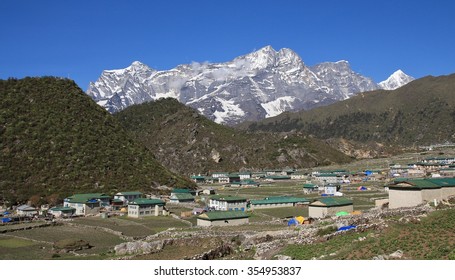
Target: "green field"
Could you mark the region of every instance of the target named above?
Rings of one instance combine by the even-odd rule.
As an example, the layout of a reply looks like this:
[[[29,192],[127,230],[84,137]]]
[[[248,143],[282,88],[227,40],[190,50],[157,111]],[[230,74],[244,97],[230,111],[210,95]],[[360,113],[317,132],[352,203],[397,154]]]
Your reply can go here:
[[[52,255],[50,251],[50,245],[44,243],[36,242],[8,235],[0,234],[0,259],[5,260],[29,260],[46,259],[50,259]]]
[[[106,253],[116,245],[125,241],[115,235],[99,230],[88,228],[83,228],[66,225],[61,226],[57,226],[42,228],[38,228],[30,230],[20,231],[9,233],[12,236],[28,238],[32,240],[46,242],[51,244],[54,242],[66,239],[79,239],[87,241],[90,245],[94,246],[93,248],[80,251],[77,253],[96,254]],[[51,245],[46,246],[50,247]]]

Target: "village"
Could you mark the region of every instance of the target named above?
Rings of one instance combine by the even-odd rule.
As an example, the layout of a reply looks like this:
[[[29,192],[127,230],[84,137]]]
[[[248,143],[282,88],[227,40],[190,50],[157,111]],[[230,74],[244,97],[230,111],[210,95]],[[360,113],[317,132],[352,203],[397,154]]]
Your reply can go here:
[[[368,226],[353,222],[369,215],[383,211],[415,211],[426,205],[434,207],[446,203],[455,193],[455,157],[426,157],[417,162],[405,163],[391,163],[378,169],[367,169],[355,170],[326,168],[306,170],[295,170],[291,169],[231,172],[216,171],[206,175],[194,174],[189,178],[198,184],[198,189],[169,189],[166,195],[148,194],[134,190],[112,194],[102,193],[79,193],[65,198],[60,205],[46,205],[36,208],[26,204],[10,208],[0,207],[0,242],[9,238],[28,240],[29,244],[42,243],[51,244],[53,257],[59,234],[50,234],[41,240],[34,238],[38,235],[23,232],[45,231],[48,226],[60,225],[69,226],[73,232],[67,235],[75,237],[76,228],[92,233],[102,231],[116,236],[116,240],[102,248],[103,253],[110,256],[139,255],[157,256],[166,244],[176,246],[175,236],[188,236],[188,229],[197,230],[201,235],[217,232],[222,234],[248,231],[259,235],[267,228],[268,235],[273,236],[269,231],[280,232],[295,228],[311,228],[328,220],[337,222],[333,232],[341,232]],[[89,249],[93,241],[87,241],[87,248],[77,246],[77,250],[65,248],[64,253],[93,256],[93,251]],[[157,240],[161,240],[157,250],[149,248],[152,240],[156,246]],[[83,234],[78,240],[91,239]],[[163,235],[171,238],[164,242]],[[194,253],[201,253],[198,248]]]

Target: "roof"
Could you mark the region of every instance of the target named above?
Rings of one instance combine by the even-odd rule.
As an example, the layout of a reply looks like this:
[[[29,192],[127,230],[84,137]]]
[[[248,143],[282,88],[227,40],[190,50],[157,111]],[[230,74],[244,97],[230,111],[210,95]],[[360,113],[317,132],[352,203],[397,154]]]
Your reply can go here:
[[[189,189],[174,189],[170,192],[173,193],[190,193],[191,190]]]
[[[273,175],[271,176],[267,176],[264,178],[269,179],[278,180],[282,179],[284,180],[291,179],[291,177],[290,176],[280,175]]]
[[[426,179],[429,181],[438,185],[442,187],[450,187],[455,186],[455,178],[434,178],[430,179]]]
[[[248,180],[244,180],[237,182],[233,182],[230,184],[239,185],[259,185],[259,183],[254,181],[255,180],[246,179]]]
[[[83,203],[92,202],[89,200],[98,199],[108,199],[111,197],[110,196],[103,193],[88,193],[84,194],[75,194],[65,199],[69,202],[74,203]]]
[[[303,184],[303,188],[311,188],[312,189],[317,187],[317,185],[309,183],[305,183],[307,184]]]
[[[194,175],[189,178],[194,179],[204,179],[207,177],[198,175]]]
[[[317,177],[340,177],[340,175],[339,174],[325,173],[321,173],[314,176]]]
[[[119,192],[115,195],[121,196],[119,195],[142,195],[142,192],[134,191],[131,191],[127,192]]]
[[[325,197],[317,199],[315,202],[314,202],[310,204],[310,206],[321,207],[334,207],[339,206],[352,205],[353,203],[353,201],[349,199],[342,197]]]
[[[455,178],[434,178],[430,179],[413,179],[405,180],[401,179],[399,180],[395,180],[394,183],[388,186],[391,189],[405,189],[409,190],[416,189],[414,190],[429,189],[437,189],[443,187],[455,187]]]
[[[239,201],[245,201],[248,199],[241,197],[233,196],[227,195],[229,196],[223,195],[215,195],[210,197],[211,200],[226,201],[230,202]]]
[[[251,200],[251,204],[255,205],[268,204],[274,204],[293,203],[308,203],[311,201],[305,198],[293,197],[267,197],[267,198],[260,200]]]
[[[18,207],[17,206],[17,210],[24,211],[36,211],[36,208],[23,204],[25,205],[22,205]]]
[[[194,197],[189,193],[176,193],[171,196],[171,199],[176,198],[178,200],[194,200]]]
[[[159,199],[151,199],[143,198],[140,198],[136,199],[131,202],[129,202],[129,205],[165,205],[165,202]]]
[[[76,209],[72,207],[54,207],[48,210],[53,211],[60,211],[64,212],[71,211],[75,211]]]
[[[207,212],[202,214],[197,217],[199,219],[212,221],[219,220],[236,219],[249,218],[249,215],[242,211],[213,211],[211,212]]]

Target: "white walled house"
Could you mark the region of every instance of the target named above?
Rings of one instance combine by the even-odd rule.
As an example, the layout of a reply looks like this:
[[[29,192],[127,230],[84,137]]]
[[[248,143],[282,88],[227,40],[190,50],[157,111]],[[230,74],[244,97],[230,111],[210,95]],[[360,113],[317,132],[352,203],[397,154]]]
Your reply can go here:
[[[139,218],[149,216],[156,216],[163,215],[165,210],[164,208],[165,204],[165,202],[161,200],[157,199],[140,198],[128,203],[128,217]]]
[[[329,216],[334,216],[337,212],[344,211],[349,212],[353,212],[353,201],[349,199],[341,197],[324,197],[318,199],[312,203],[309,204],[309,217],[314,218],[323,218]]]
[[[48,210],[48,214],[50,214],[58,218],[66,217],[70,217],[75,214],[76,210],[75,208],[69,207],[54,207]]]
[[[331,174],[321,173],[316,175],[315,176],[315,180],[321,183],[322,184],[338,184],[342,182],[342,178],[341,175],[335,174],[329,173]]]
[[[249,216],[245,212],[235,211],[214,211],[212,212],[207,212],[202,214],[197,217],[197,225],[205,227],[212,226],[229,226],[245,224],[249,223]]]
[[[134,191],[130,191],[132,192],[119,192],[114,195],[114,199],[118,199],[122,201],[123,203],[123,205],[127,205],[130,201],[134,201],[136,199],[141,198],[143,194],[140,192]]]
[[[76,209],[75,215],[95,215],[100,213],[101,207],[105,206],[109,206],[110,196],[103,193],[88,193],[84,194],[76,194],[64,199],[63,207],[71,207]]]
[[[239,172],[239,176],[240,180],[252,179],[250,178],[252,178],[251,173],[252,172],[241,172],[240,174]]]
[[[420,204],[427,202],[440,201],[449,197],[455,195],[455,178],[436,178],[432,179],[413,179],[396,181],[392,184],[388,185],[389,201],[389,208],[414,207]]]
[[[209,204],[209,208],[220,211],[232,211],[230,210],[239,211],[245,211],[247,206],[246,198],[239,197],[233,196],[228,196],[217,195],[210,197]]]
[[[18,216],[33,217],[33,216],[38,214],[38,212],[36,208],[29,206],[24,204],[18,207],[17,206],[16,212]]]

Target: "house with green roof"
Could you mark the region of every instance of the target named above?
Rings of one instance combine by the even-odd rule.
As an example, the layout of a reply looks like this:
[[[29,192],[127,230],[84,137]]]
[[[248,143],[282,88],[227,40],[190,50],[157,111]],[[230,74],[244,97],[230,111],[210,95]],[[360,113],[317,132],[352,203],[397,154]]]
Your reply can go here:
[[[290,180],[291,178],[290,176],[284,175],[269,175],[265,177],[265,180],[268,181],[277,181]]]
[[[194,196],[195,196],[197,192],[194,190],[185,188],[185,189],[178,188],[174,188],[171,192],[171,195],[176,194],[190,194]]]
[[[251,210],[260,209],[272,208],[287,207],[293,207],[299,204],[304,205],[308,205],[311,201],[305,198],[293,197],[279,196],[275,196],[277,197],[267,197],[263,199],[259,200],[250,200],[250,204],[249,205]]]
[[[210,197],[209,202],[209,208],[212,209],[219,211],[245,211],[247,206],[247,199],[242,197],[233,196],[227,195],[215,195]]]
[[[159,199],[138,198],[133,201],[129,202],[128,207],[128,217],[139,218],[149,216],[155,216],[164,215],[166,212],[164,208],[165,202]]]
[[[246,187],[259,187],[260,185],[261,184],[251,179],[245,179],[240,181],[231,183],[231,186]]]
[[[70,217],[74,215],[76,211],[76,209],[72,207],[53,207],[48,210],[48,214],[50,214],[58,218],[66,217]]]
[[[206,177],[205,176],[197,175],[192,175],[190,178],[193,182],[198,183],[204,183],[206,181]]]
[[[75,215],[94,215],[99,214],[101,207],[109,206],[110,200],[110,196],[103,193],[86,193],[84,194],[75,194],[69,197],[64,199],[63,207],[71,207],[76,209]]]
[[[197,217],[197,225],[205,227],[212,226],[233,226],[238,225],[245,224],[249,223],[249,216],[245,212],[237,211],[213,211],[207,212],[202,214]]]
[[[114,195],[114,200],[118,199],[118,200],[122,201],[123,205],[127,206],[129,202],[142,197],[143,193],[138,191],[129,191],[127,192],[119,192]]]
[[[329,216],[334,216],[338,212],[342,211],[349,212],[353,212],[353,201],[349,199],[342,197],[322,197],[313,202],[309,204],[309,217],[314,218],[323,218]]]
[[[229,174],[229,172],[226,172],[223,171],[219,172],[214,172],[210,175],[214,178],[227,177]]]
[[[314,193],[312,192],[317,192],[319,187],[318,185],[310,183],[307,183],[303,184],[303,191],[305,194]]]
[[[192,194],[188,193],[172,193],[169,201],[171,203],[189,203],[194,202],[194,197]]]
[[[434,201],[438,202],[451,196],[455,195],[455,178],[431,178],[426,179],[406,179],[396,180],[391,184],[388,185],[389,201],[389,208],[414,207],[423,203]]]

